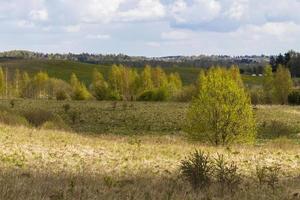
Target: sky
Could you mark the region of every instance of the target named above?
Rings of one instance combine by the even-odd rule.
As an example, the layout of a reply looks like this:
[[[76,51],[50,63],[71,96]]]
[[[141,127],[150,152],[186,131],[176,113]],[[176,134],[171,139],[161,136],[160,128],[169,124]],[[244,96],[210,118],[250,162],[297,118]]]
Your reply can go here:
[[[300,50],[300,0],[0,0],[0,51],[16,50],[28,50],[47,53],[80,53],[85,52],[90,53],[115,54],[120,53],[135,56],[197,55],[203,54],[208,55],[246,55],[276,54],[290,50]]]

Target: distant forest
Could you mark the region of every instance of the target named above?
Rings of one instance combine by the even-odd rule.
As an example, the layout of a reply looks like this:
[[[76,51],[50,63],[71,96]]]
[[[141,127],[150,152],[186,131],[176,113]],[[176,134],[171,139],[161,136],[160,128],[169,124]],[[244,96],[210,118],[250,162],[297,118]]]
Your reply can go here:
[[[209,56],[205,55],[193,56],[179,56],[157,57],[130,56],[122,54],[109,54],[105,55],[99,54],[91,54],[87,53],[75,54],[70,53],[66,54],[53,54],[39,53],[28,51],[14,51],[0,52],[0,59],[37,59],[60,60],[67,60],[95,64],[107,65],[120,64],[133,67],[143,67],[146,65],[166,67],[197,67],[208,68],[212,66],[222,66],[229,67],[236,64],[240,69],[241,73],[248,74],[263,74],[263,68],[268,64],[270,64],[275,72],[278,65],[283,65],[289,68],[293,77],[300,77],[300,54],[294,51],[290,51],[284,54],[270,56],[262,55],[258,56],[254,55],[248,56],[239,56],[215,55]]]

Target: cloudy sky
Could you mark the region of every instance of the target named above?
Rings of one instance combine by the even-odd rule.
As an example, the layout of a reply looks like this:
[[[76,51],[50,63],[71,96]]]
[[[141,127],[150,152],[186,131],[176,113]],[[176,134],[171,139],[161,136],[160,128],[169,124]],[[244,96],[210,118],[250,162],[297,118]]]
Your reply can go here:
[[[286,51],[291,49],[300,50],[300,0],[0,0],[0,51],[18,49],[23,49],[44,52],[57,52],[62,53],[69,52],[78,53],[82,52],[97,53],[122,53],[130,55],[162,56],[169,55],[227,54],[232,55],[255,54],[273,54]]]

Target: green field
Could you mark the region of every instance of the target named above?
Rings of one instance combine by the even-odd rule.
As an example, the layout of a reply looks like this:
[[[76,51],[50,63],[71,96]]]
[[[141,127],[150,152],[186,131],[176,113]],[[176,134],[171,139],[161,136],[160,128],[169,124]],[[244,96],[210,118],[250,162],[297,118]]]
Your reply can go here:
[[[62,119],[71,130],[80,133],[108,134],[129,135],[183,135],[186,112],[188,107],[188,103],[168,102],[115,102],[105,101],[101,102],[97,101],[66,101],[44,100],[14,100],[14,108],[11,108],[10,100],[0,100],[0,109],[6,110],[10,113],[18,113],[21,115],[27,111],[37,110],[41,109],[52,113]],[[258,139],[263,140],[279,137],[298,138],[297,134],[300,133],[300,107],[290,106],[257,106],[255,110],[256,121],[258,129]],[[72,121],[72,115],[74,112],[77,114],[75,122]],[[66,112],[63,105],[69,105],[70,109]],[[114,109],[114,103],[116,107]]]
[[[44,109],[61,116],[73,130],[65,131],[52,130],[27,126],[11,126],[3,124],[5,120],[0,123],[0,199],[29,200],[47,199],[52,200],[77,199],[131,199],[135,200],[146,199],[173,199],[177,200],[188,199],[194,200],[199,199],[267,199],[271,200],[296,199],[300,184],[299,177],[300,149],[297,143],[299,130],[295,125],[300,124],[300,107],[282,106],[259,106],[254,110],[258,124],[267,124],[275,120],[280,123],[269,127],[268,134],[272,134],[282,127],[287,127],[283,131],[281,136],[274,140],[265,140],[263,143],[259,142],[254,145],[235,145],[228,147],[216,147],[189,141],[182,130],[187,104],[181,103],[150,103],[136,102],[130,103],[125,107],[121,102],[113,109],[113,102],[66,102],[50,101],[18,100],[12,109],[9,100],[1,100],[0,105],[2,112],[20,113],[27,110]],[[226,160],[233,162],[238,166],[238,173],[241,178],[238,187],[234,193],[227,191],[221,192],[219,183],[213,183],[209,189],[204,191],[195,191],[180,174],[180,161],[196,149],[201,149],[216,158],[220,153],[225,156]],[[265,183],[259,184],[256,166],[275,166],[279,166],[279,171],[274,174],[280,178],[273,187]],[[82,113],[79,120],[73,125],[62,106],[67,103],[71,105],[70,112],[74,109]]]
[[[12,71],[18,69],[26,71],[32,74],[40,71],[44,71],[48,73],[52,77],[59,78],[68,81],[70,77],[71,73],[76,73],[80,79],[86,83],[86,84],[90,84],[92,75],[93,68],[97,68],[101,72],[102,72],[106,78],[111,67],[112,66],[107,66],[77,62],[72,61],[58,60],[33,60],[15,59],[13,60],[0,60],[0,66],[6,68],[6,67]],[[200,68],[182,67],[164,67],[162,66],[164,70],[168,73],[174,72],[178,72],[181,76],[183,83],[186,84],[194,83],[197,79],[198,75],[200,71]],[[246,76],[246,75],[242,77],[246,84],[253,85],[257,85],[261,84],[262,78],[258,77]],[[139,72],[143,68],[138,68]]]

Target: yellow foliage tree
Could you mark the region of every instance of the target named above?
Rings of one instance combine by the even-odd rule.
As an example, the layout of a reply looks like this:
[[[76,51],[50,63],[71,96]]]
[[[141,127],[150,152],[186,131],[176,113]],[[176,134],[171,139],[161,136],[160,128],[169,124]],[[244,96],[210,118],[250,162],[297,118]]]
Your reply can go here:
[[[202,73],[199,79],[199,83],[200,91],[197,97],[192,102],[189,108],[187,116],[187,124],[186,129],[190,136],[194,139],[206,142],[207,141],[217,145],[224,145],[236,142],[253,142],[255,138],[255,125],[254,118],[249,96],[246,93],[244,89],[235,79],[232,75],[233,71],[219,68],[212,68],[205,73]]]

